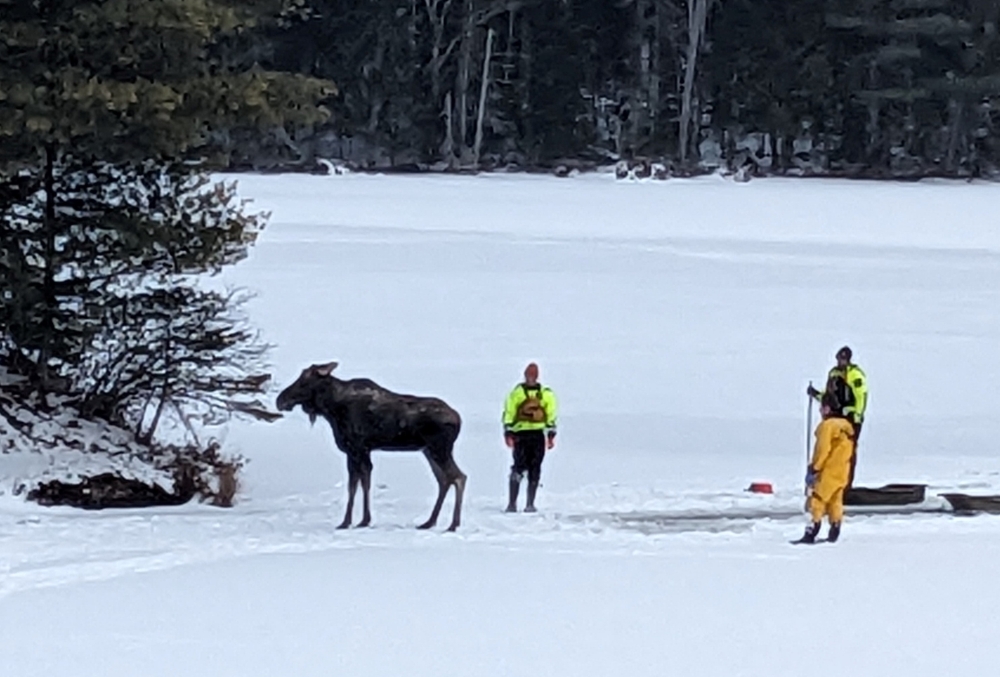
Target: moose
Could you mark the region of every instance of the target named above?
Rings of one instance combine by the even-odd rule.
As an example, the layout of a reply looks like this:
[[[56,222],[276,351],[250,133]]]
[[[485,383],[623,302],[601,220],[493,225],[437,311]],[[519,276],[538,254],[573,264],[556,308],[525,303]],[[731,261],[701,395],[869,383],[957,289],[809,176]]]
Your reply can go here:
[[[346,454],[349,484],[346,514],[338,529],[351,527],[356,489],[360,480],[363,493],[363,517],[358,527],[367,527],[371,520],[369,499],[372,467],[371,454],[373,450],[400,451],[423,451],[438,484],[439,492],[429,519],[417,528],[428,529],[435,525],[449,488],[455,486],[454,514],[448,531],[454,531],[459,525],[466,478],[453,459],[453,446],[460,431],[461,419],[456,411],[440,399],[393,393],[368,379],[341,380],[331,375],[338,362],[306,367],[296,381],[279,394],[276,404],[280,411],[290,411],[299,405],[313,423],[321,415],[330,424],[337,447]]]

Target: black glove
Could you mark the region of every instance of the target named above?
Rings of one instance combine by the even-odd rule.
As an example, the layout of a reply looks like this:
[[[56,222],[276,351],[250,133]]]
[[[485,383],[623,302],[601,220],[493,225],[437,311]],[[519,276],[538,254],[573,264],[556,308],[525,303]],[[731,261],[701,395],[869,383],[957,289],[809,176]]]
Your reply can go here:
[[[807,389],[807,394],[811,397],[818,397],[821,393],[810,384]]]

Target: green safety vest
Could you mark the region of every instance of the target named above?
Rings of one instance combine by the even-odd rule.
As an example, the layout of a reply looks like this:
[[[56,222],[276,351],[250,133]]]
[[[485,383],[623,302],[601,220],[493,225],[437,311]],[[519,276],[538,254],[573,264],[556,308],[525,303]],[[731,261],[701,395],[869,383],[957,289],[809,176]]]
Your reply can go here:
[[[557,404],[555,396],[551,389],[540,384],[533,386],[518,384],[508,396],[504,407],[503,420],[504,429],[508,432],[518,432],[532,430],[542,430],[554,432],[556,428],[557,410]]]

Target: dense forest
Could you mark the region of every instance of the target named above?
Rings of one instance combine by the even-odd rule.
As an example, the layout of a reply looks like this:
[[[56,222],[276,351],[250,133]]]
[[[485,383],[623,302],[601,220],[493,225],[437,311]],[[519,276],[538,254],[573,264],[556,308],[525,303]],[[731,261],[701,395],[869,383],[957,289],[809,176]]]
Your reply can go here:
[[[328,102],[332,117],[322,127],[279,130],[263,145],[259,137],[232,156],[235,165],[265,167],[278,156],[308,163],[315,155],[341,159],[362,167],[419,167],[443,170],[569,166],[643,159],[660,161],[676,172],[723,167],[755,173],[816,173],[871,176],[992,175],[1000,162],[995,132],[1000,78],[997,31],[1000,3],[994,0],[530,0],[300,0],[295,19],[258,33],[255,58],[267,67],[335,81],[340,93]]]

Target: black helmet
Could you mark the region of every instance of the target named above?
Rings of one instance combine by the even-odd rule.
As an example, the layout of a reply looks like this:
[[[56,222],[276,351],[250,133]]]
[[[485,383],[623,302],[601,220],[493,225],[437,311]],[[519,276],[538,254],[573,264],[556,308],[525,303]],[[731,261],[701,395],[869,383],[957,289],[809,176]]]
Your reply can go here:
[[[850,362],[852,358],[853,354],[851,348],[847,346],[844,346],[837,351],[836,356],[838,359],[843,358]]]

